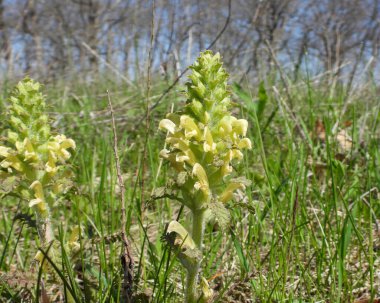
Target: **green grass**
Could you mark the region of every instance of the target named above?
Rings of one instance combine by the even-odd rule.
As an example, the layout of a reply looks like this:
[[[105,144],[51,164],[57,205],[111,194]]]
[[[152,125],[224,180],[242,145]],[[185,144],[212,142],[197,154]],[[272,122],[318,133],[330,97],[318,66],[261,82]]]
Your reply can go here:
[[[341,115],[346,102],[344,85],[331,92],[329,87],[306,79],[289,85],[290,97],[283,88],[268,79],[259,87],[235,88],[236,113],[249,121],[249,136],[255,146],[245,154],[244,163],[237,167],[253,182],[244,195],[240,194],[228,206],[232,215],[229,230],[222,230],[215,224],[208,224],[205,236],[205,255],[202,265],[204,277],[208,278],[216,293],[215,302],[269,302],[352,302],[366,293],[372,299],[380,297],[378,234],[375,223],[379,214],[380,157],[379,138],[380,104],[375,85],[353,92],[345,113]],[[164,185],[171,175],[165,163],[160,164],[158,153],[163,147],[164,135],[157,132],[158,122],[172,108],[179,109],[183,101],[179,89],[171,92],[151,114],[152,132],[146,133],[144,85],[131,89],[110,79],[89,84],[77,82],[71,84],[53,83],[45,87],[56,129],[77,141],[77,149],[71,163],[76,175],[75,184],[65,197],[52,206],[60,241],[64,244],[74,226],[82,226],[82,250],[73,266],[63,252],[62,264],[57,264],[59,285],[50,283],[49,278],[39,273],[32,261],[38,247],[38,238],[33,227],[33,216],[25,203],[10,196],[1,198],[0,229],[0,282],[1,302],[20,302],[28,296],[37,303],[36,292],[43,286],[36,282],[44,277],[46,291],[50,297],[63,292],[78,302],[119,302],[121,287],[120,254],[121,242],[116,235],[120,230],[120,203],[112,145],[112,132],[106,90],[111,92],[118,130],[119,148],[126,189],[128,235],[135,262],[135,292],[144,302],[144,296],[151,297],[152,302],[181,302],[185,275],[169,248],[161,239],[167,222],[178,217],[185,226],[189,223],[186,209],[181,211],[178,203],[169,199],[150,200],[153,189]],[[342,146],[336,138],[336,129],[343,129],[353,140],[351,148]],[[320,140],[314,126],[320,120],[325,126],[325,140]],[[166,86],[158,81],[152,88],[152,96],[158,96]],[[145,160],[143,154],[146,134],[148,135]],[[85,282],[78,283],[78,271]],[[8,88],[3,88],[4,100]]]

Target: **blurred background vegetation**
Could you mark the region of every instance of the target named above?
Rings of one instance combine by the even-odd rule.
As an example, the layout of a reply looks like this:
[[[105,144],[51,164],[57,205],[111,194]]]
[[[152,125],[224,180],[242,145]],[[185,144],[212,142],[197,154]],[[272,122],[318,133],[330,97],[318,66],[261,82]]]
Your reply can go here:
[[[156,0],[155,5],[154,39],[151,59],[154,72],[166,79],[179,75],[187,65],[191,64],[199,52],[205,49],[225,29],[211,49],[222,52],[226,68],[236,77],[246,76],[251,82],[268,74],[275,66],[273,54],[277,57],[280,64],[290,71],[289,75],[295,78],[308,67],[310,73],[317,74],[328,71],[331,77],[344,75],[345,81],[351,82],[356,78],[362,79],[360,71],[364,70],[373,74],[378,66],[380,39],[380,0],[228,0],[214,1],[186,0]],[[108,73],[117,74],[127,82],[137,81],[146,75],[151,33],[152,1],[124,0],[0,0],[0,73],[2,81],[26,74],[41,80],[70,79],[85,75],[87,80]]]

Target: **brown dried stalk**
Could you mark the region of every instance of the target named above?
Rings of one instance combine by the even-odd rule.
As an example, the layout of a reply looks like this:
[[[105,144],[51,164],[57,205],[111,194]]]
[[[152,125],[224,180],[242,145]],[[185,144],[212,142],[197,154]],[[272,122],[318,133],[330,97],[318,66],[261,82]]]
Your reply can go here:
[[[130,249],[130,246],[127,238],[126,231],[126,227],[127,223],[126,214],[125,189],[120,166],[120,162],[117,148],[118,142],[115,123],[114,112],[111,101],[110,95],[107,89],[108,102],[110,110],[111,116],[112,126],[114,138],[114,143],[113,147],[116,165],[117,175],[118,184],[120,189],[121,195],[121,236],[123,244],[123,249],[121,257],[121,261],[123,270],[124,281],[123,290],[123,298],[127,303],[132,302],[133,282],[133,268],[134,264]]]

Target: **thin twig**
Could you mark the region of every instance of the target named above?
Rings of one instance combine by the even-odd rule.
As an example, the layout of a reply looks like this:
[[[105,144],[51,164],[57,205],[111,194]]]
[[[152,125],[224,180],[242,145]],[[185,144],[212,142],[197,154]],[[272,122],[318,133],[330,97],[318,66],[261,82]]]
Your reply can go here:
[[[280,92],[279,92],[275,86],[272,87],[272,88],[279,102],[281,102],[286,111],[294,122],[297,129],[303,140],[305,140],[308,145],[309,149],[312,150],[312,146],[310,142],[309,138],[303,127],[302,123],[301,122],[298,118],[294,112],[285,101],[281,96]]]
[[[146,118],[145,116],[146,131],[144,143],[143,155],[143,159],[141,165],[141,211],[140,209],[141,220],[143,223],[143,214],[145,207],[145,199],[144,195],[145,183],[145,167],[147,155],[147,144],[149,139],[150,127],[150,108],[149,104],[151,89],[151,71],[153,58],[154,36],[154,31],[155,23],[154,25],[155,13],[155,0],[152,0],[152,15],[151,26],[150,45],[148,54],[147,77],[147,81],[146,104]]]
[[[102,62],[112,71],[118,76],[122,79],[128,84],[134,87],[136,87],[134,83],[129,79],[125,76],[116,68],[106,60],[102,57],[86,43],[82,41],[82,45],[94,56]]]
[[[286,94],[291,107],[291,108],[293,107],[293,103],[292,98],[290,92],[289,85],[287,81],[283,71],[278,61],[273,49],[270,44],[268,40],[265,40],[265,43],[268,49],[273,61],[275,64],[279,72],[280,77],[285,89],[285,92]]]
[[[118,141],[117,136],[114,116],[114,112],[111,101],[110,95],[107,89],[108,100],[111,116],[112,122],[112,126],[114,138],[114,143],[113,147],[116,165],[117,176],[118,184],[120,189],[121,197],[121,234],[123,245],[123,252],[121,256],[121,261],[123,269],[124,279],[123,296],[127,303],[132,302],[133,272],[133,266],[134,266],[129,244],[126,233],[126,227],[127,223],[126,214],[125,189],[120,166],[120,162],[118,154]]]

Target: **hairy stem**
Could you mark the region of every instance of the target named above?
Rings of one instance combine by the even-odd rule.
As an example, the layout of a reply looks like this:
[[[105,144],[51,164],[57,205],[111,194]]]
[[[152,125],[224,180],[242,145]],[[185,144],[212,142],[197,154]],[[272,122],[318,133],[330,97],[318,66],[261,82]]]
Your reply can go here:
[[[194,303],[198,301],[197,285],[198,275],[200,267],[201,260],[198,260],[196,265],[187,272],[187,281],[186,288],[185,303]],[[202,252],[202,246],[204,230],[205,223],[204,216],[205,211],[202,209],[193,211],[193,222],[192,237],[200,252]]]

